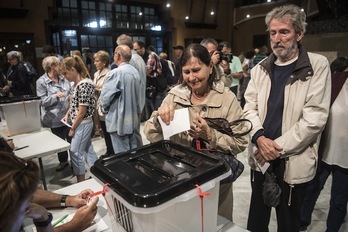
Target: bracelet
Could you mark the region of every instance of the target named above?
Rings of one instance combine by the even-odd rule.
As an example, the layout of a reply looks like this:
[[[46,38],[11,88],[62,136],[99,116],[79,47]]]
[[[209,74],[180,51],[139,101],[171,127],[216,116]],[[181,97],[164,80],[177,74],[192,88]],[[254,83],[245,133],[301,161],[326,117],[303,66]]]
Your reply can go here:
[[[37,223],[34,219],[33,222],[36,227],[46,227],[51,224],[53,217],[51,213],[49,211],[48,213],[48,219],[44,221],[38,222]]]
[[[60,206],[63,207],[67,207],[66,204],[66,199],[68,195],[62,195],[61,201],[60,202]]]

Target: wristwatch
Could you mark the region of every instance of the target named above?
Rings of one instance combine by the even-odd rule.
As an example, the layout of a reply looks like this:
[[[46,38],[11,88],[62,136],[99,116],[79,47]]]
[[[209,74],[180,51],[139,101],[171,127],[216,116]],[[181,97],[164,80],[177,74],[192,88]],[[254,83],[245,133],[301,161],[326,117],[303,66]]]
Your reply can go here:
[[[36,227],[46,227],[51,224],[53,217],[51,213],[49,211],[48,214],[48,219],[46,221],[36,222],[34,219],[33,222]]]
[[[68,195],[62,195],[61,202],[60,203],[61,207],[67,207],[66,204],[66,199]]]

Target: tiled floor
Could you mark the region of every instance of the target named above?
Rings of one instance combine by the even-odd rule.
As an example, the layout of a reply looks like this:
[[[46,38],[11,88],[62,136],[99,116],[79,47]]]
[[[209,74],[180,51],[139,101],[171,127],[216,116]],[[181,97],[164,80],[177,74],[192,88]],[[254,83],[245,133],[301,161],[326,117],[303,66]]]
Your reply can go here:
[[[247,155],[245,152],[238,155],[239,159],[245,164],[245,170],[239,178],[234,184],[234,223],[240,227],[236,228],[228,231],[241,231],[240,228],[246,228],[246,226],[249,208],[249,203],[251,191],[250,184],[250,176],[249,178],[250,171],[247,164]],[[72,176],[71,169],[68,167],[60,172],[56,172],[55,169],[58,164],[57,156],[53,155],[44,158],[43,161],[45,168],[47,182],[49,190],[54,190],[76,183],[76,177]],[[326,228],[326,219],[328,211],[330,196],[330,190],[331,180],[330,177],[318,200],[312,216],[312,223],[307,231],[312,232],[323,232]],[[100,138],[93,138],[93,145],[95,150],[99,156],[105,153],[105,147],[104,140]],[[276,224],[275,213],[273,211],[269,228],[270,228],[270,232],[275,232],[277,227]],[[343,232],[348,231],[348,217],[347,215],[345,222],[340,231]],[[143,136],[144,144],[149,143]]]

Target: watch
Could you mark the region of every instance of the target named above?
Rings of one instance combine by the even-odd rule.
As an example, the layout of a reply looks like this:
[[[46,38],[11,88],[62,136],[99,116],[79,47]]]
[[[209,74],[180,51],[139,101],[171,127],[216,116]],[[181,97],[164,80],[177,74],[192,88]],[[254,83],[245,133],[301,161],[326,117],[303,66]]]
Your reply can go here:
[[[34,220],[33,222],[36,227],[46,227],[51,224],[53,217],[51,213],[49,211],[48,213],[48,219],[45,221],[37,222]]]
[[[62,195],[61,201],[60,202],[60,206],[63,207],[67,207],[66,204],[66,199],[68,195]]]

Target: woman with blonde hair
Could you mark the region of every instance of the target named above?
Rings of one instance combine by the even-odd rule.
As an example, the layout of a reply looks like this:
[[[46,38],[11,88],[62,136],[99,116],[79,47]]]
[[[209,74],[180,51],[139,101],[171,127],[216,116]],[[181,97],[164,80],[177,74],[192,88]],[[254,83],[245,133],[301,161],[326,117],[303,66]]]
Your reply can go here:
[[[64,58],[60,68],[62,73],[68,81],[73,82],[70,100],[70,108],[63,120],[67,123],[70,116],[72,123],[69,134],[72,138],[70,151],[73,169],[73,173],[76,175],[78,183],[85,180],[85,160],[89,167],[98,159],[91,142],[91,135],[93,127],[93,121],[92,119],[94,111],[95,99],[94,95],[95,91],[95,85],[88,77],[87,79],[88,72],[81,58],[77,56]]]
[[[60,121],[66,114],[69,108],[69,95],[71,88],[70,84],[58,71],[59,66],[60,62],[59,58],[55,56],[49,56],[44,58],[42,62],[42,66],[45,72],[36,82],[36,92],[38,97],[41,97],[41,122],[43,127],[51,128],[52,133],[63,139],[65,139],[70,143],[72,138],[68,136],[69,129],[70,128]],[[60,171],[64,169],[68,164],[68,151],[58,153],[59,164],[56,169],[56,171]]]
[[[114,154],[114,152],[110,135],[106,130],[105,120],[105,116],[101,111],[99,107],[99,97],[104,83],[110,70],[109,67],[110,61],[110,57],[108,52],[101,50],[94,54],[94,65],[96,66],[97,72],[94,73],[94,82],[96,86],[95,92],[96,98],[96,102],[97,102],[94,115],[95,129],[96,131],[101,129],[103,134],[107,149],[106,154]]]

